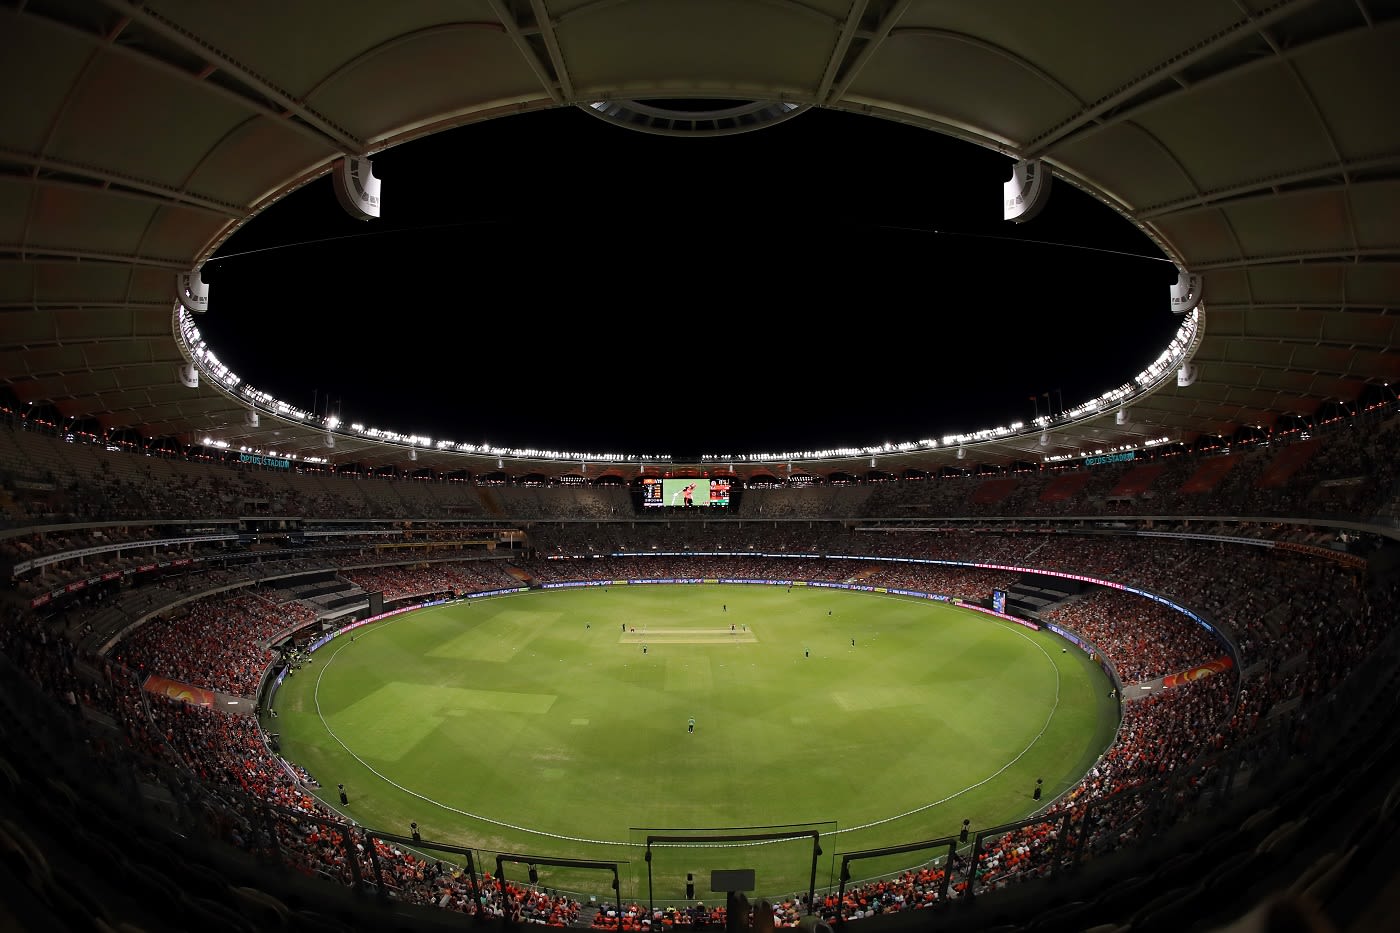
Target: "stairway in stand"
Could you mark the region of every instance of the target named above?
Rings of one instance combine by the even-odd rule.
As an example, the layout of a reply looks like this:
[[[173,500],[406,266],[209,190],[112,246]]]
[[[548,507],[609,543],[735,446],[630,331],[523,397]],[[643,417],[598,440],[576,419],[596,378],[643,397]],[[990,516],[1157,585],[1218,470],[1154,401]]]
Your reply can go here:
[[[531,586],[535,583],[534,578],[523,570],[511,564],[506,564],[504,569],[513,577],[520,581],[524,585]]]

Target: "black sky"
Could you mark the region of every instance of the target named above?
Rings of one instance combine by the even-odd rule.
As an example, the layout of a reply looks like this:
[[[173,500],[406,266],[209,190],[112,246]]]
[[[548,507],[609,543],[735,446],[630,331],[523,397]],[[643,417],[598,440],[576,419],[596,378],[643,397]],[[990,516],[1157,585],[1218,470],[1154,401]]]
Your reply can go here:
[[[344,214],[326,177],[281,200],[234,235],[204,267],[211,307],[197,322],[214,351],[246,381],[294,404],[382,428],[513,447],[687,456],[900,442],[1030,419],[1033,394],[1071,406],[1130,379],[1158,354],[1180,322],[1167,308],[1175,270],[1141,232],[1096,200],[1058,180],[1045,212],[1024,225],[1001,220],[1000,198],[1012,160],[972,145],[889,122],[816,109],[761,132],[707,139],[662,137],[621,130],[575,109],[502,118],[406,144],[373,157],[383,188],[382,218],[365,224]]]

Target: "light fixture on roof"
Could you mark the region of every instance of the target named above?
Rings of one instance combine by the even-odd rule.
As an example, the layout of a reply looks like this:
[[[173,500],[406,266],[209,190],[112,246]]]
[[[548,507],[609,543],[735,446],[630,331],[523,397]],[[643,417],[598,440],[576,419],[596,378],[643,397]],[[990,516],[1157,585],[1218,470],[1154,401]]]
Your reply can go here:
[[[1052,176],[1044,167],[1040,160],[1019,160],[1013,166],[1011,178],[1003,184],[1004,219],[1018,223],[1029,221],[1041,212],[1048,200]]]
[[[199,313],[206,312],[208,308],[210,290],[208,285],[201,280],[201,266],[190,271],[177,275],[177,296],[182,306],[191,312]]]
[[[1203,280],[1201,275],[1179,270],[1177,282],[1171,286],[1170,295],[1171,311],[1176,314],[1186,314],[1194,310],[1201,302],[1202,296]]]
[[[342,207],[354,218],[365,221],[378,219],[380,215],[381,181],[373,173],[371,162],[367,156],[352,157],[347,155],[338,161],[335,171],[335,193]]]
[[[766,128],[787,120],[808,109],[811,105],[787,101],[759,100],[679,99],[619,99],[596,101],[578,105],[580,110],[621,128],[652,134],[675,136],[719,136],[750,132]]]

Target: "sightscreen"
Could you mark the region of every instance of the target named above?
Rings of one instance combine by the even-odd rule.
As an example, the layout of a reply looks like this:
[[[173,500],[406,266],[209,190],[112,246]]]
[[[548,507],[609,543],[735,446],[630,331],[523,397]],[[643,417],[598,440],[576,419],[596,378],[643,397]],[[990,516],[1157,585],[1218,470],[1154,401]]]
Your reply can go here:
[[[628,867],[633,875],[632,887],[639,899],[650,899],[658,905],[700,901],[718,906],[725,903],[724,892],[711,891],[712,872],[754,871],[757,887],[751,894],[775,899],[791,892],[806,892],[813,883],[819,888],[836,884],[837,823],[833,820],[778,826],[735,827],[716,829],[630,828],[629,835],[634,854]]]

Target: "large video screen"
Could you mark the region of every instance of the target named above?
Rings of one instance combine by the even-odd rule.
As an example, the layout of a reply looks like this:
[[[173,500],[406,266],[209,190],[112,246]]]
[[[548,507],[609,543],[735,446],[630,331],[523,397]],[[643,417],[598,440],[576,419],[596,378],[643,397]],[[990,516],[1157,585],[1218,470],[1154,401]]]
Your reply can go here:
[[[730,503],[730,480],[726,478],[707,479],[703,478],[643,478],[642,483],[642,499],[644,507],[674,507],[678,508],[713,507],[728,507]]]

